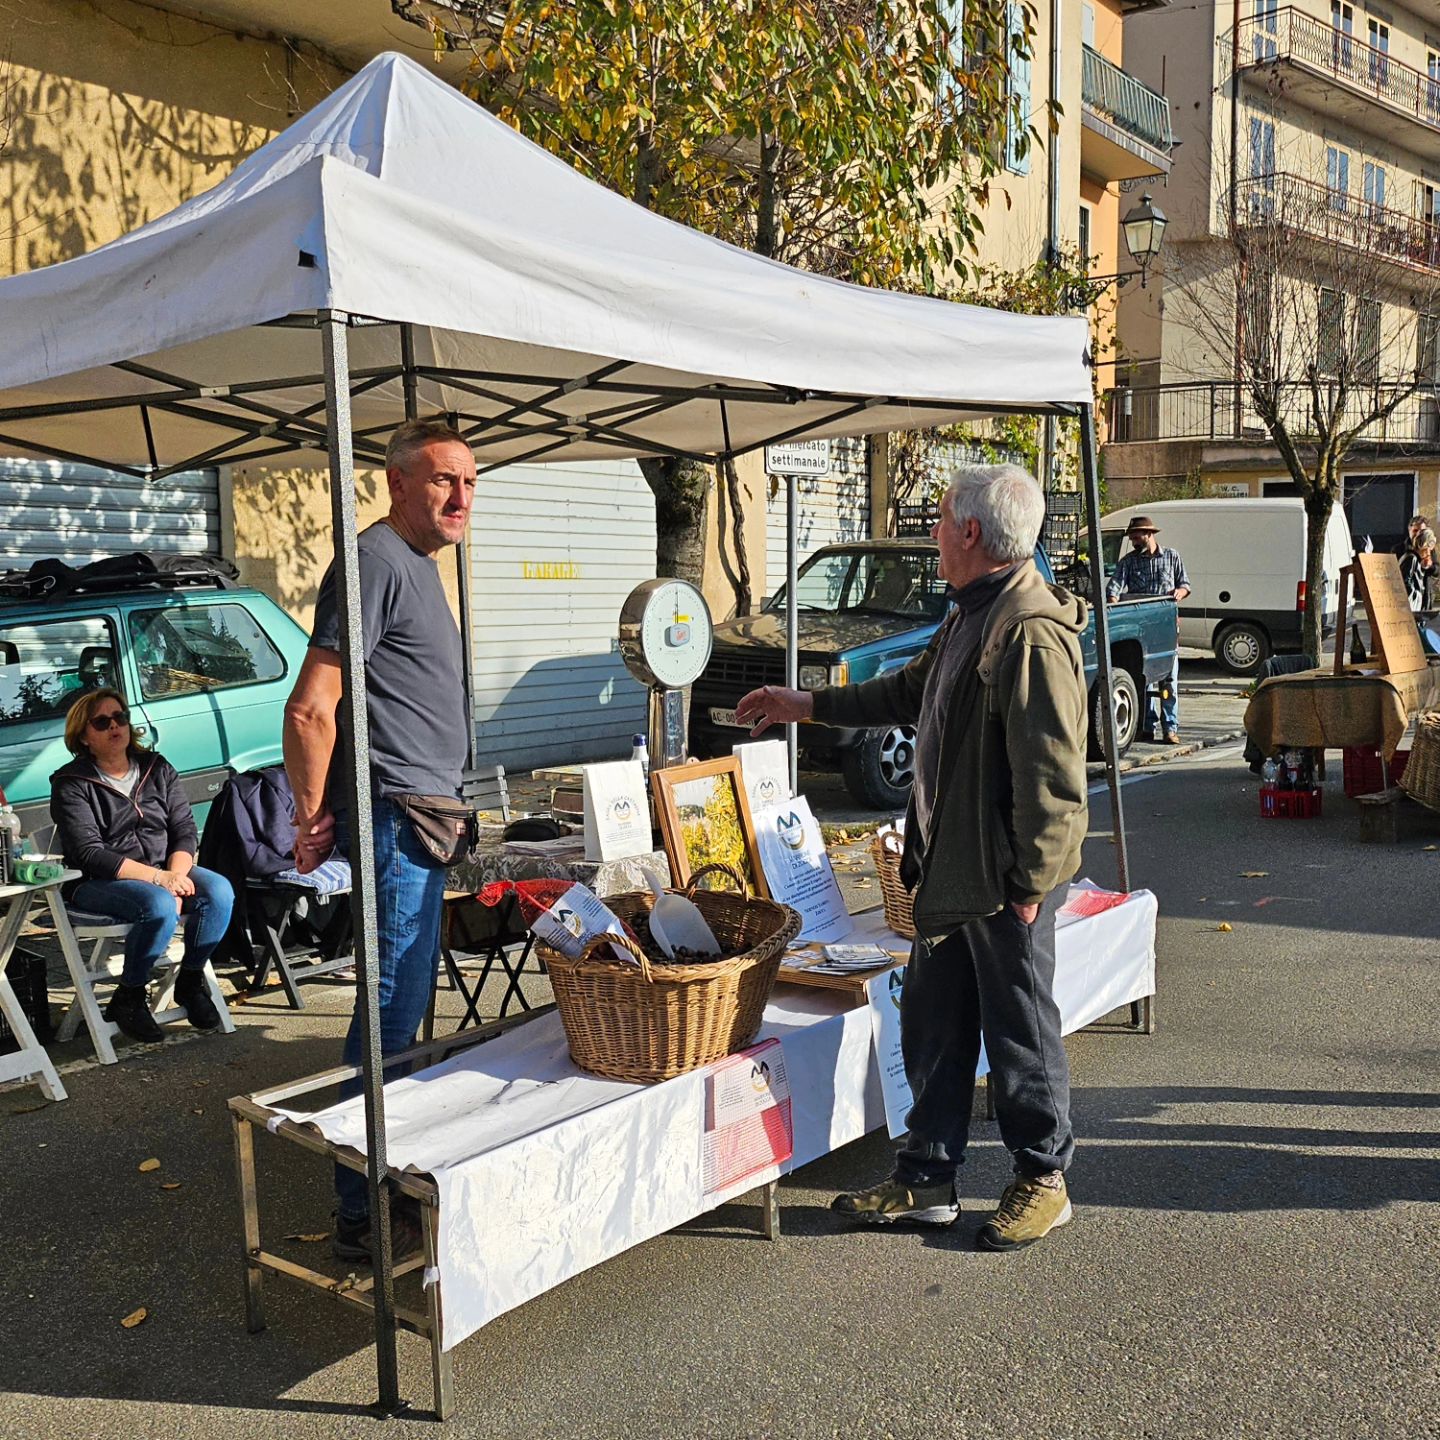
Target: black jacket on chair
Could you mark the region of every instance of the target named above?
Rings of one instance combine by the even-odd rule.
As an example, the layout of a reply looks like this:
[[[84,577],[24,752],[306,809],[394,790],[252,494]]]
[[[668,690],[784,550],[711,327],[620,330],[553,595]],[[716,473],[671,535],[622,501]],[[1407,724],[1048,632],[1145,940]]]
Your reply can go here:
[[[51,775],[51,813],[66,866],[80,870],[86,880],[114,880],[126,858],[161,869],[176,850],[195,855],[199,834],[176,769],[157,752],[132,751],[132,758],[138,761],[140,774],[132,795],[127,796],[104,780],[92,756],[78,756]]]

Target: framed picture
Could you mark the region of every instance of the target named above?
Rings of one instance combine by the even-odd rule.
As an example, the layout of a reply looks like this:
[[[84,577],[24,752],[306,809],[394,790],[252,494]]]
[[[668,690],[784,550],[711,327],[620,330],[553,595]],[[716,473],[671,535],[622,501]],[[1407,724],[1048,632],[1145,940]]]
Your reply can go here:
[[[685,886],[694,872],[710,863],[725,863],[744,877],[751,894],[769,898],[758,854],[754,827],[738,758],[730,757],[652,771],[651,781],[666,851],[676,888]],[[714,888],[726,888],[726,881],[718,878]]]

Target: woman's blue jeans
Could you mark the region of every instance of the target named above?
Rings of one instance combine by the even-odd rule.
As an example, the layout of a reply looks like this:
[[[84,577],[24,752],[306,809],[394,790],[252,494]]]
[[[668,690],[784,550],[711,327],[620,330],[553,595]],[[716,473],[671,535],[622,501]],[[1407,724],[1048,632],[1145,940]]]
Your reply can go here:
[[[145,985],[157,960],[164,954],[183,913],[184,923],[184,948],[181,968],[196,971],[208,960],[228,928],[234,902],[233,888],[226,877],[196,866],[189,873],[196,893],[183,899],[180,913],[170,891],[145,880],[81,880],[71,894],[71,904],[78,910],[109,916],[132,926],[125,941],[121,983],[130,986]]]
[[[371,800],[379,950],[379,1009],[382,1055],[389,1056],[410,1047],[426,1012],[435,983],[446,870],[418,841],[409,823],[393,802],[377,795]],[[335,1176],[339,1213],[349,1221],[361,1219],[369,1213],[368,1183],[365,1174],[336,1165]],[[343,1055],[345,1064],[359,1064],[363,1047],[358,1006],[347,1034]],[[337,822],[337,847],[348,854],[348,826]],[[344,1095],[359,1094],[359,1082],[349,1082],[341,1089]]]

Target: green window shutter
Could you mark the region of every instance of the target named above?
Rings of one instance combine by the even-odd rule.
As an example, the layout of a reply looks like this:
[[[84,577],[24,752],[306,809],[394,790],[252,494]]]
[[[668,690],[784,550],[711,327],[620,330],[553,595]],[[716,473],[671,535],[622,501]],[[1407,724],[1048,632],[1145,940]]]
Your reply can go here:
[[[1015,0],[1008,0],[1006,9],[1007,23],[1007,56],[1009,79],[1008,93],[1012,103],[1012,112],[1007,121],[1006,152],[1006,168],[1018,175],[1029,174],[1030,165],[1027,131],[1031,113],[1031,58],[1028,51],[1015,49],[1017,40],[1023,46],[1025,42],[1025,19],[1023,6]]]

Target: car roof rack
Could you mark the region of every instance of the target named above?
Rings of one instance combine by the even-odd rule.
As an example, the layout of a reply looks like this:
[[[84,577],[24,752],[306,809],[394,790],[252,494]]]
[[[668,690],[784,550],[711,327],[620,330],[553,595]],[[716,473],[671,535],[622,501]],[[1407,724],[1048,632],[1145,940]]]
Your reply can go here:
[[[13,569],[0,572],[0,601],[18,602],[143,591],[169,591],[192,588],[237,589],[238,567],[221,556],[136,552],[108,557],[77,567],[57,558],[38,559],[26,570]]]

